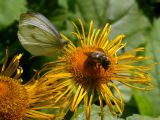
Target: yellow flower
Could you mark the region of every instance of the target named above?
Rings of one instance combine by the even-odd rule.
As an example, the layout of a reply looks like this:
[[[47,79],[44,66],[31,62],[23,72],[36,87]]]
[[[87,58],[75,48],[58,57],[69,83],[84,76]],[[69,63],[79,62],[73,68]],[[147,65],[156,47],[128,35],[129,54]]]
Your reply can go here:
[[[7,61],[6,59],[6,62],[3,66],[1,71],[0,72],[0,119],[5,120],[15,120],[30,119],[32,118],[40,120],[41,119],[46,120],[58,118],[63,118],[64,115],[62,110],[60,109],[63,108],[68,104],[67,101],[62,98],[63,102],[63,104],[62,105],[62,101],[55,102],[56,97],[63,92],[64,92],[64,89],[56,89],[57,83],[57,82],[52,83],[52,82],[48,80],[48,81],[42,77],[37,80],[34,79],[37,77],[33,77],[28,83],[24,84],[21,83],[20,76],[22,72],[23,71],[21,67],[19,67],[19,61],[22,55],[21,53],[13,58],[9,65],[6,65]],[[44,112],[41,112],[45,110],[49,111],[53,113],[49,114]]]
[[[102,113],[101,117],[103,117],[103,99],[113,115],[121,115],[124,109],[124,103],[122,95],[120,91],[114,82],[116,81],[130,87],[135,88],[142,90],[149,90],[151,87],[151,82],[150,84],[151,76],[145,71],[149,70],[149,66],[143,66],[135,65],[134,63],[145,60],[147,57],[140,56],[136,56],[135,53],[139,51],[143,51],[143,48],[138,48],[123,54],[118,53],[126,44],[121,42],[125,35],[119,35],[114,39],[109,42],[108,37],[111,27],[108,23],[102,30],[98,29],[93,29],[93,21],[90,22],[89,33],[85,33],[83,24],[81,20],[79,20],[81,28],[81,31],[74,22],[75,30],[77,31],[72,33],[77,37],[78,41],[79,41],[77,46],[70,40],[66,36],[62,35],[64,39],[69,40],[70,44],[65,48],[64,52],[64,56],[60,57],[58,61],[49,63],[45,69],[45,70],[49,70],[45,75],[46,78],[51,79],[53,78],[50,76],[61,76],[61,80],[57,79],[62,88],[63,86],[67,90],[59,96],[56,101],[59,101],[65,95],[71,101],[70,110],[74,113],[83,99],[86,111],[86,120],[90,119],[90,111],[94,96],[98,95],[100,106]],[[113,91],[117,92],[118,96],[113,95]]]

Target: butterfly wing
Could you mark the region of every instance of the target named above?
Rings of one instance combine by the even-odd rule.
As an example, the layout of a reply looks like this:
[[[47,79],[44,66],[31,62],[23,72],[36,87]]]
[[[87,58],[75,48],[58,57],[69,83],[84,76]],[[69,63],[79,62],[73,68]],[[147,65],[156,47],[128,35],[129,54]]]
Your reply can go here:
[[[57,55],[58,52],[66,45],[67,41],[63,40],[60,35],[58,31],[56,29],[49,21],[49,20],[42,15],[38,13],[26,13],[21,15],[19,25],[18,36],[19,40],[24,48],[32,54],[36,56],[52,56]]]

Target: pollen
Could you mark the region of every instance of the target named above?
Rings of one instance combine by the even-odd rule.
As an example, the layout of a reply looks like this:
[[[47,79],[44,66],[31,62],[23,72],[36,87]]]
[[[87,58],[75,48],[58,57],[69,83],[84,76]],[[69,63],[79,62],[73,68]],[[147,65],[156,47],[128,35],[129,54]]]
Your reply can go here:
[[[2,76],[0,78],[0,116],[2,120],[21,120],[22,117],[25,113],[26,109],[28,106],[28,100],[26,91],[23,85],[20,84],[19,81],[16,80],[8,77]]]

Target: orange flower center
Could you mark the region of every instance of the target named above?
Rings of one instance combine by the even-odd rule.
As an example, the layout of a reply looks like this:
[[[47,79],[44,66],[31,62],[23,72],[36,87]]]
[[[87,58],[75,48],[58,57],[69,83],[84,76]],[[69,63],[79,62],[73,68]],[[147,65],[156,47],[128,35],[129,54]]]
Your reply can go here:
[[[8,90],[7,84],[4,82],[0,82],[0,97],[5,96],[7,94]]]
[[[111,61],[107,60],[107,57],[103,51],[100,51],[99,48],[81,48],[77,48],[74,52],[67,56],[67,58],[66,58],[68,63],[66,64],[70,65],[70,67],[69,71],[75,75],[73,75],[75,78],[76,82],[83,82],[81,83],[88,82],[92,82],[92,84],[95,83],[95,84],[100,80],[106,79],[107,74],[110,68],[110,62]],[[97,56],[93,56],[96,51],[98,55]],[[105,57],[105,59],[101,58],[104,57]],[[101,54],[103,55],[100,55]]]
[[[9,77],[0,76],[0,115],[1,119],[6,120],[21,120],[26,111],[27,108],[29,103],[28,104],[28,99],[27,95],[26,90],[23,85],[20,84],[17,80],[9,78]]]

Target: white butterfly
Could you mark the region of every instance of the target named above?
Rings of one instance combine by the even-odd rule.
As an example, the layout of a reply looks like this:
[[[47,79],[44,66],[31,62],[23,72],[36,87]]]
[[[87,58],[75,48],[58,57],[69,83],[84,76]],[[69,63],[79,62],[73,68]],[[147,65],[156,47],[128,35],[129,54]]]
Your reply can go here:
[[[63,48],[65,46],[70,42],[66,40],[65,39],[64,41],[59,33],[50,21],[45,17],[42,14],[38,13],[28,12],[30,13],[25,13],[20,16],[19,26],[18,35],[19,40],[23,47],[33,55],[38,56],[52,56],[52,57],[58,54]]]

